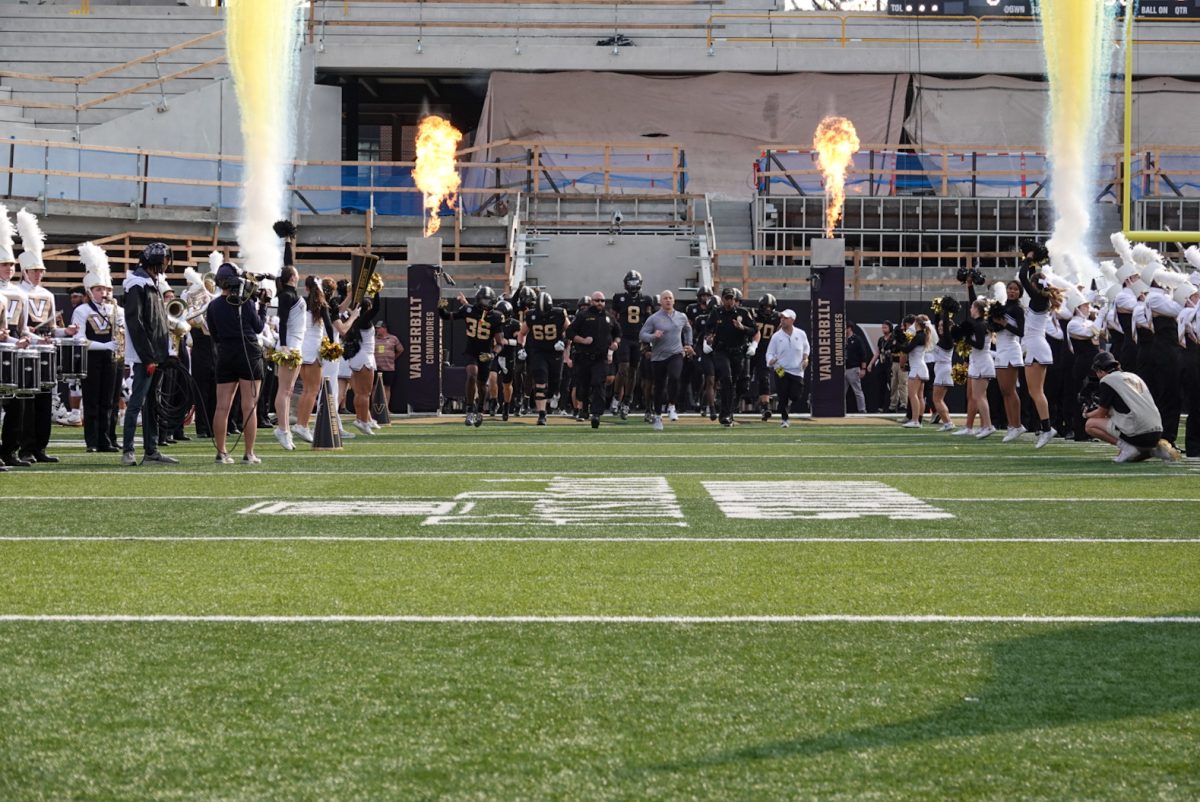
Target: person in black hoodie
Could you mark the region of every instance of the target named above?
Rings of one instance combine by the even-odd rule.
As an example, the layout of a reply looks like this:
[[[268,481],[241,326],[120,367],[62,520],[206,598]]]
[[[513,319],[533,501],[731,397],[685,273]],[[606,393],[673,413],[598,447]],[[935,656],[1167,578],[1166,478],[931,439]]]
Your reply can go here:
[[[169,270],[173,260],[170,248],[163,242],[152,242],[144,248],[137,267],[123,281],[126,334],[126,362],[132,371],[132,390],[127,403],[124,421],[122,465],[137,466],[134,445],[138,416],[142,414],[144,462],[178,465],[178,460],[160,453],[157,446],[157,415],[152,394],[157,368],[167,358],[169,331],[166,309],[157,287],[157,277]]]

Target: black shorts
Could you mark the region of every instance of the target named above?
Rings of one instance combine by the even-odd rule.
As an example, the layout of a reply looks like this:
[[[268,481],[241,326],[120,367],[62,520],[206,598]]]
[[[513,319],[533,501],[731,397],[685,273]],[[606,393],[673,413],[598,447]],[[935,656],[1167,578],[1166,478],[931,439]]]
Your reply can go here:
[[[1151,449],[1157,446],[1159,440],[1162,439],[1162,430],[1136,435],[1128,435],[1124,433],[1118,433],[1119,439],[1132,445],[1138,448],[1147,449]]]
[[[514,369],[517,362],[515,351],[509,354],[507,350],[499,355],[490,362],[490,368],[491,372],[497,374],[499,381],[504,384],[511,384],[513,381]],[[502,369],[499,358],[503,358],[504,366]]]
[[[635,368],[641,360],[642,353],[641,348],[641,343],[637,337],[627,338],[623,336],[614,356],[614,362],[618,364],[629,364]]]
[[[482,374],[486,375],[492,368],[492,364],[494,360],[494,354],[488,350],[476,353],[470,352],[467,353],[467,366],[476,366]]]
[[[225,384],[243,380],[249,381],[262,380],[264,375],[264,365],[261,350],[257,344],[240,341],[230,341],[216,343],[216,384]]]
[[[395,376],[395,370],[391,371],[380,371],[384,387],[391,387]]]
[[[562,365],[562,358],[560,352],[551,352],[529,351],[528,356],[528,370],[533,379],[535,385],[547,385],[546,395],[552,395],[557,387]]]
[[[752,365],[752,370],[758,394],[761,395],[770,395],[772,380],[775,375],[774,369],[766,366],[765,357]]]

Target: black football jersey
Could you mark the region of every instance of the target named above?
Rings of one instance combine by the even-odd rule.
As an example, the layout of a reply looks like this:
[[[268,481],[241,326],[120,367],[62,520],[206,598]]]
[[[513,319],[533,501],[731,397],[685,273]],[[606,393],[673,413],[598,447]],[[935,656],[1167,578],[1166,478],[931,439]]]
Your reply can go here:
[[[476,355],[492,349],[496,333],[501,330],[503,321],[501,315],[496,311],[472,304],[469,304],[460,308],[449,316],[453,319],[464,318],[466,325],[466,334],[467,342],[466,349],[469,354]]]
[[[646,295],[624,292],[613,295],[612,306],[614,316],[620,324],[623,340],[637,341],[643,322],[655,311],[653,299]]]
[[[568,324],[566,312],[563,308],[555,307],[546,313],[536,309],[529,310],[526,315],[525,324],[528,328],[525,346],[527,350],[533,350],[541,352],[554,351],[556,342],[563,339]]]
[[[755,315],[755,323],[756,329],[760,336],[759,344],[755,356],[756,361],[764,361],[767,345],[775,332],[779,329],[780,319],[780,314],[774,310],[769,311],[759,310]]]

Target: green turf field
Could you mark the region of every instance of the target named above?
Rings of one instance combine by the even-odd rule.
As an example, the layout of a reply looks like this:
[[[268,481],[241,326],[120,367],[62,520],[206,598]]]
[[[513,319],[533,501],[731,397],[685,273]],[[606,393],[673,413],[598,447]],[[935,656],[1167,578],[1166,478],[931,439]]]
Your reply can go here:
[[[2,474],[6,522],[0,534],[0,800],[259,799],[541,800],[1200,799],[1200,464],[1114,465],[1110,446],[1057,442],[1035,453],[1031,439],[1008,445],[879,425],[745,425],[729,430],[693,419],[657,435],[641,422],[582,424],[397,425],[336,452],[282,452],[268,435],[257,467],[214,465],[208,440],[170,448],[183,466],[122,469],[112,455],[85,455],[76,430],[55,429],[58,466]]]

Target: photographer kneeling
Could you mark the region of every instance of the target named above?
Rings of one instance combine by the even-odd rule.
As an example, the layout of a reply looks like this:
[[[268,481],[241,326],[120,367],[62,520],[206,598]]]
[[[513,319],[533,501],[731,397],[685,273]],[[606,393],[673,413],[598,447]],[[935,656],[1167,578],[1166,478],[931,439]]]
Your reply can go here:
[[[1120,463],[1141,461],[1151,456],[1170,462],[1180,459],[1180,454],[1163,436],[1161,416],[1145,382],[1135,374],[1123,371],[1118,361],[1110,352],[1101,351],[1092,360],[1092,373],[1097,382],[1085,384],[1080,400],[1082,405],[1089,400],[1096,406],[1085,413],[1085,427],[1087,434],[1119,447],[1119,452],[1113,461]],[[1085,393],[1091,393],[1091,399],[1082,398]]]
[[[217,270],[216,283],[222,294],[208,305],[206,318],[216,349],[217,406],[213,418],[214,439],[218,452],[216,458],[217,464],[233,464],[234,460],[226,451],[226,442],[229,416],[235,393],[241,391],[242,432],[245,446],[244,464],[258,464],[262,462],[254,453],[257,424],[256,406],[264,371],[262,352],[257,337],[263,331],[265,323],[252,296],[245,293],[245,284],[235,265],[225,263]]]

